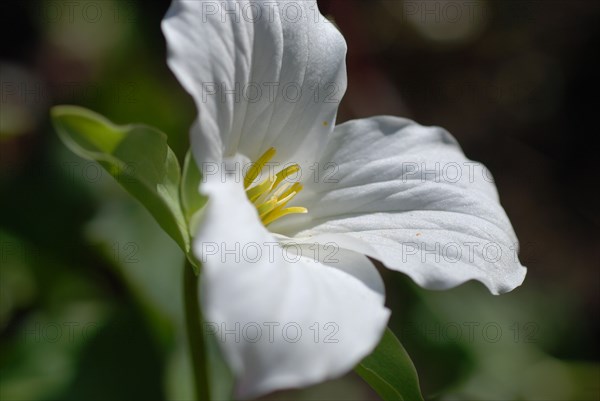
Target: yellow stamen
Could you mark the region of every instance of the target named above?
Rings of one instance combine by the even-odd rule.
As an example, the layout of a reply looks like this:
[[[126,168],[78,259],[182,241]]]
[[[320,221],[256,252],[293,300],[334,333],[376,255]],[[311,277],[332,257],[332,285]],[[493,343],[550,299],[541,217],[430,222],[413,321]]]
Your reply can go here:
[[[277,201],[276,206],[278,208],[283,207],[289,203],[289,201],[295,197],[297,193],[295,192],[293,192],[286,197]]]
[[[275,148],[271,147],[257,160],[258,161],[251,166],[244,179],[244,187],[246,190],[259,175],[266,164],[273,158],[276,153]]]
[[[275,182],[274,187],[276,187],[284,180],[288,177],[293,174],[295,174],[300,170],[300,166],[296,164],[295,164],[288,167],[276,174],[277,178]]]
[[[284,193],[288,192],[288,188],[289,190],[292,186],[292,184],[288,183],[286,183],[278,188],[273,195],[273,196],[277,198],[281,198]]]
[[[278,206],[278,203],[276,198],[272,198],[272,199],[268,201],[257,207],[256,208],[261,218],[269,213],[273,210]]]
[[[301,207],[292,207],[280,210],[276,210],[270,213],[262,219],[264,225],[266,226],[278,219],[287,215],[292,214],[304,214],[308,212],[307,208]]]
[[[260,183],[249,188],[263,170],[266,164],[272,159],[276,152],[274,148],[268,149],[248,171],[244,179],[244,186],[248,198],[254,205],[262,221],[265,226],[280,218],[291,214],[306,213],[308,212],[307,208],[294,206],[286,208],[286,206],[304,187],[299,183],[284,183],[284,180],[300,171],[300,166],[296,164],[286,167],[273,176],[269,177]]]
[[[260,196],[271,191],[276,178],[273,177],[268,178],[260,184],[246,191],[247,195],[251,202],[255,202]]]
[[[298,193],[303,189],[303,185],[299,183],[294,183],[289,189],[280,195],[280,197],[287,197],[289,194],[294,193]]]

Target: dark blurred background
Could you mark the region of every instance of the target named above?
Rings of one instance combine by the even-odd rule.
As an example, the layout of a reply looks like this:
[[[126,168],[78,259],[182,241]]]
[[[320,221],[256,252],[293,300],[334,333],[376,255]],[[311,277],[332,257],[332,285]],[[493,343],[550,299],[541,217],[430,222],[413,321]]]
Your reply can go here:
[[[600,230],[597,130],[593,122],[598,112],[598,50],[600,46],[600,1],[398,1],[319,0],[320,10],[335,22],[348,41],[348,91],[340,110],[339,121],[381,114],[403,115],[426,125],[441,125],[455,135],[470,158],[485,163],[494,175],[504,205],[521,242],[521,262],[530,269],[523,287],[496,298],[476,282],[445,292],[422,291],[401,274],[385,274],[389,306],[394,310],[391,326],[414,360],[426,398],[446,400],[600,400],[599,349]],[[190,368],[183,339],[180,291],[182,256],[149,215],[95,164],[75,157],[61,144],[49,123],[49,106],[68,103],[91,108],[118,123],[141,122],[158,127],[169,135],[169,144],[181,158],[188,147],[187,132],[195,114],[193,104],[167,68],[160,22],[169,1],[41,1],[10,1],[1,3],[0,229],[0,400],[107,399],[191,399]],[[274,394],[269,399],[361,399],[376,398],[360,380],[353,375],[308,389]]]

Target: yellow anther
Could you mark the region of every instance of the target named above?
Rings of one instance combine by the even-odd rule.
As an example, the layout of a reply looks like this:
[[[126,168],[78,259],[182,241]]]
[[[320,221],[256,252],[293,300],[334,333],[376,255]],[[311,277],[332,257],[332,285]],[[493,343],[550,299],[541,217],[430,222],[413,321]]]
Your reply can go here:
[[[279,203],[276,198],[273,198],[259,206],[256,207],[260,217],[266,216],[266,215],[277,207],[278,207]]]
[[[295,197],[297,193],[295,192],[290,193],[287,197],[280,199],[276,202],[276,207],[279,208],[284,207],[289,201]]]
[[[289,166],[283,170],[276,174],[277,178],[275,182],[274,187],[276,187],[284,180],[291,175],[296,174],[299,170],[300,172],[300,166],[296,164]]]
[[[273,176],[268,177],[264,181],[249,188],[260,174],[267,163],[272,159],[276,152],[274,148],[269,148],[248,171],[244,179],[244,186],[248,198],[254,205],[259,215],[261,220],[265,226],[286,215],[302,213],[308,213],[307,209],[303,207],[290,207],[286,208],[286,206],[304,187],[297,182],[293,184],[284,182],[287,178],[300,171],[300,166],[296,164],[286,167]]]
[[[276,178],[274,177],[269,177],[260,184],[246,191],[247,195],[251,202],[255,202],[260,196],[271,191]]]
[[[264,225],[266,226],[278,219],[287,215],[292,214],[304,214],[308,212],[307,208],[301,207],[290,207],[290,208],[274,210],[262,219]]]
[[[252,165],[249,169],[244,179],[244,187],[246,190],[259,175],[267,163],[273,158],[276,153],[275,148],[271,147],[257,160],[257,162]]]

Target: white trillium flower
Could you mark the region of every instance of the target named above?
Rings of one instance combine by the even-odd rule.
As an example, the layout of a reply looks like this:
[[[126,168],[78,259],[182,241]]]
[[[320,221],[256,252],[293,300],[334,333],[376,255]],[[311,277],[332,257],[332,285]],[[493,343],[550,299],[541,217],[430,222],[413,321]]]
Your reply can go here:
[[[320,14],[315,1],[174,1],[162,24],[169,48],[168,64],[184,87],[194,98],[199,114],[191,135],[193,156],[205,176],[200,191],[209,198],[194,236],[194,252],[202,264],[202,305],[207,321],[220,331],[222,349],[237,379],[237,396],[255,397],[277,389],[305,386],[346,374],[377,346],[391,314],[384,306],[384,285],[370,258],[380,261],[387,268],[405,273],[426,289],[448,289],[470,280],[480,280],[495,294],[510,291],[521,284],[527,271],[516,258],[518,242],[485,166],[467,160],[453,136],[438,127],[424,127],[406,119],[386,116],[353,121],[335,126],[337,108],[346,88],[346,42],[338,30]]]

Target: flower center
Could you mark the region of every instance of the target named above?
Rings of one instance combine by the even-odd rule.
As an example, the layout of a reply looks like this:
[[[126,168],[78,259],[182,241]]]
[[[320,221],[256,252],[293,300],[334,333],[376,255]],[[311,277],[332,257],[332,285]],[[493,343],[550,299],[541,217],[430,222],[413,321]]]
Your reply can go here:
[[[287,215],[308,213],[307,209],[303,207],[285,207],[304,187],[298,182],[292,183],[283,181],[290,176],[296,173],[301,169],[298,164],[291,165],[268,177],[262,182],[252,185],[267,163],[272,159],[276,152],[275,148],[271,147],[253,164],[244,177],[244,186],[248,198],[255,206],[263,224],[266,226],[278,219]]]

